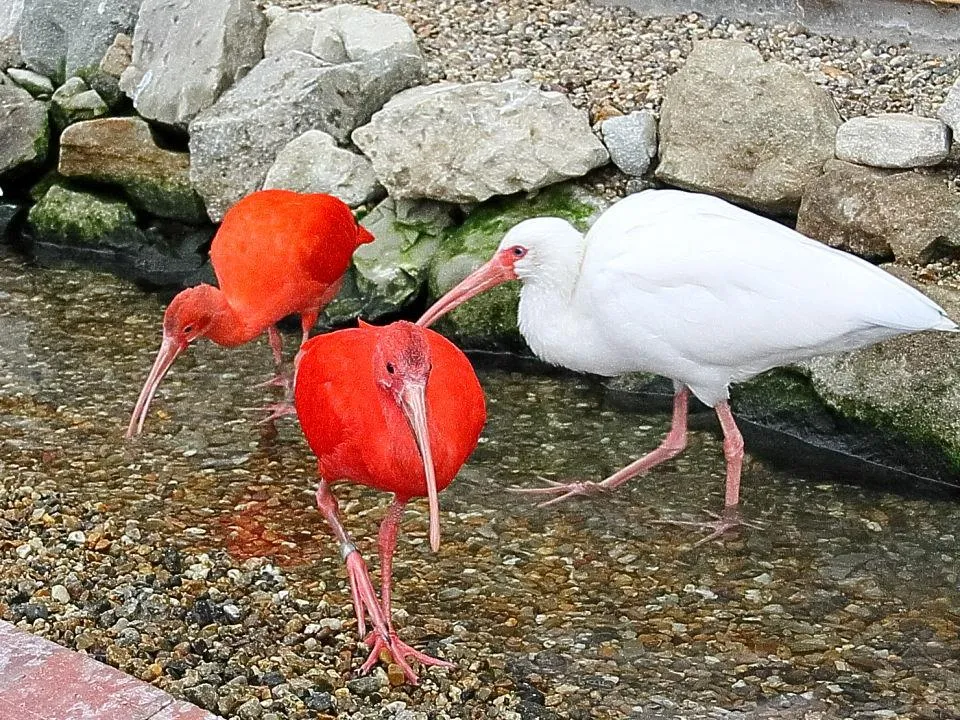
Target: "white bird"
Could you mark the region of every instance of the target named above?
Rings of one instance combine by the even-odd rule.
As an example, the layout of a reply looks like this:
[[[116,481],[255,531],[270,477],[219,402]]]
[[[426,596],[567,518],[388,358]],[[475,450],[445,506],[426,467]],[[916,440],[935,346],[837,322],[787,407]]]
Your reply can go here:
[[[578,371],[608,376],[638,371],[660,374],[674,380],[675,392],[671,430],[657,448],[601,482],[558,483],[526,491],[555,496],[547,505],[570,497],[612,490],[629,479],[678,454],[686,445],[689,393],[715,409],[723,431],[727,472],[724,510],[714,521],[698,524],[714,530],[703,543],[742,523],[738,507],[744,442],[729,408],[729,387],[772,368],[815,356],[857,349],[898,335],[928,330],[956,331],[959,327],[929,298],[878,267],[713,196],[673,190],[648,190],[623,198],[603,213],[585,236],[564,220],[547,216],[523,221],[507,232],[493,257],[438,300],[417,322],[424,327],[476,294],[508,280],[520,279],[519,330],[533,352],[544,361]]]

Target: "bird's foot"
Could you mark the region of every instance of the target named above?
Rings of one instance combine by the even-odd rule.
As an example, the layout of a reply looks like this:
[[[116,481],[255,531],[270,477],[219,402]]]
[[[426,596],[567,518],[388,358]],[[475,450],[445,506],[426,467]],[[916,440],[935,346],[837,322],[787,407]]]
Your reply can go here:
[[[545,507],[556,504],[576,496],[589,496],[601,494],[610,490],[601,483],[591,481],[561,482],[539,477],[541,481],[548,483],[546,487],[532,488],[508,488],[512,492],[528,495],[556,495],[551,499],[538,503],[538,507]]]
[[[282,401],[284,402],[272,403],[260,408],[243,408],[244,411],[266,413],[268,414],[257,423],[261,425],[271,423],[283,417],[291,415],[296,415],[296,409],[294,404],[289,401]]]
[[[712,531],[692,545],[693,549],[706,543],[720,538],[731,530],[742,527],[749,527],[755,529],[763,529],[762,524],[743,520],[738,506],[728,506],[719,514],[709,511],[705,511],[715,519],[703,521],[660,520],[654,522],[658,524],[677,525]]]
[[[413,685],[418,684],[418,677],[406,659],[411,658],[423,665],[450,668],[456,667],[451,663],[425,654],[413,648],[402,641],[394,630],[389,629],[385,639],[381,633],[374,629],[363,641],[372,648],[370,655],[359,671],[366,674],[381,659],[381,655],[385,650],[389,655],[391,660],[400,667],[406,678]]]
[[[366,635],[366,616],[369,615],[375,628],[372,634],[376,634],[385,639],[389,637],[387,626],[380,604],[370,578],[369,572],[364,561],[358,552],[354,549],[345,559],[355,613],[357,618],[358,634],[362,637]]]
[[[288,373],[282,372],[263,382],[255,384],[253,388],[278,387],[283,388],[288,394],[292,393],[292,376]]]

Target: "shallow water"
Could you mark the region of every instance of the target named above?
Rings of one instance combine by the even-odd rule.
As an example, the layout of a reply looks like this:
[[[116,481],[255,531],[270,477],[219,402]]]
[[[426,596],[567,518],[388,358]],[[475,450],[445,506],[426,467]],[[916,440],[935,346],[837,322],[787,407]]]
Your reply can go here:
[[[722,503],[723,463],[719,438],[709,430],[696,430],[683,456],[612,494],[541,509],[505,488],[538,486],[540,478],[603,477],[657,443],[670,422],[664,411],[628,412],[611,409],[595,381],[486,368],[479,373],[488,397],[489,420],[479,447],[452,487],[442,495],[442,549],[435,557],[425,542],[426,503],[414,503],[407,513],[395,561],[395,604],[407,612],[400,625],[431,628],[462,669],[449,673],[452,683],[482,658],[497,689],[527,717],[694,717],[740,711],[759,717],[780,712],[799,717],[955,717],[960,704],[959,503],[943,498],[909,496],[797,475],[749,458],[744,469],[743,510],[764,528],[695,549],[696,531],[654,522],[666,518],[698,519]],[[351,623],[340,560],[313,505],[315,463],[293,419],[258,427],[255,407],[277,391],[253,387],[270,376],[273,364],[265,340],[231,352],[203,342],[178,359],[155,400],[140,440],[122,439],[130,411],[158,345],[163,299],[96,272],[38,270],[0,253],[0,509],[20,486],[54,487],[64,507],[99,502],[103,514],[122,522],[131,519],[168,545],[192,553],[227,550],[234,563],[265,555],[284,570],[289,590],[307,598],[319,586]],[[389,498],[372,490],[338,487],[345,522],[375,567],[375,531]],[[382,702],[402,698],[416,711],[420,697],[395,688]],[[485,701],[477,694],[461,712],[476,717]]]

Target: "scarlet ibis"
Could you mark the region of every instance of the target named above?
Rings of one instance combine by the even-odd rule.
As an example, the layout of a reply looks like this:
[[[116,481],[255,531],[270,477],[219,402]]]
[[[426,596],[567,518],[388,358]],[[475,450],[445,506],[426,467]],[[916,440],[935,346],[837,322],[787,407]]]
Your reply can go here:
[[[210,257],[219,287],[203,284],[183,290],[173,300],[164,314],[162,344],[139,396],[127,430],[127,438],[140,433],[151,401],[162,379],[178,355],[193,341],[203,336],[227,348],[246,343],[267,330],[278,372],[282,363],[281,337],[274,323],[295,312],[301,316],[302,342],[306,341],[320,311],[337,293],[355,248],[375,238],[356,221],[348,206],[337,198],[326,194],[305,194],[279,189],[256,191],[237,202],[228,210],[211,244]]]
[[[374,630],[364,640],[373,649],[360,671],[368,672],[385,648],[414,685],[418,679],[406,659],[413,658],[424,664],[451,667],[450,663],[427,656],[399,640],[391,619],[392,560],[403,509],[411,498],[427,496],[429,503],[429,540],[435,552],[440,538],[438,493],[447,487],[475,447],[486,418],[484,396],[470,363],[460,350],[442,336],[403,320],[383,327],[365,325],[315,337],[304,345],[296,360],[294,402],[306,440],[318,458],[320,481],[316,495],[317,505],[340,544],[340,555],[346,564],[360,636],[365,636],[365,615],[369,615]],[[354,482],[395,494],[379,530],[382,596],[379,603],[364,561],[339,518],[338,503],[329,486],[340,481]]]
[[[723,431],[727,487],[723,511],[712,522],[692,523],[712,530],[703,543],[742,523],[738,507],[744,442],[729,408],[729,387],[772,368],[819,355],[856,349],[902,334],[930,330],[957,331],[957,325],[929,298],[881,269],[715,197],[675,190],[648,190],[623,198],[603,213],[585,236],[562,219],[545,217],[522,221],[506,233],[493,257],[438,300],[417,322],[424,327],[483,290],[513,279],[520,279],[519,329],[532,351],[544,361],[578,371],[610,376],[639,370],[659,374],[674,380],[675,392],[671,429],[663,442],[654,450],[601,482],[554,483],[525,492],[552,497],[548,505],[573,496],[609,491],[681,452],[686,444],[689,393],[715,409]]]

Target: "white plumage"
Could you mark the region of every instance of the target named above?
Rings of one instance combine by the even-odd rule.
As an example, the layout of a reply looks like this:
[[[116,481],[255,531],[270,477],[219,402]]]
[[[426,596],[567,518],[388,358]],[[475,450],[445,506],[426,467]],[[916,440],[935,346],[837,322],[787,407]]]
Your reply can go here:
[[[563,219],[537,218],[519,223],[506,234],[493,258],[441,298],[418,322],[425,325],[474,295],[509,279],[522,281],[518,326],[531,349],[546,361],[575,370],[610,376],[635,371],[653,372],[675,380],[676,393],[671,431],[658,448],[601,482],[558,483],[526,492],[556,496],[545,505],[573,496],[610,490],[684,449],[689,392],[715,408],[723,430],[727,472],[725,506],[706,541],[741,523],[738,510],[743,441],[728,405],[729,386],[775,367],[819,355],[855,349],[899,335],[927,330],[957,331],[957,326],[936,303],[887,272],[856,257],[814,241],[782,225],[710,196],[674,190],[649,190],[626,197],[604,212],[585,236]]]
[[[522,281],[519,327],[532,350],[544,359],[577,370],[604,375],[643,371],[664,375],[688,386],[699,399],[712,406],[727,398],[729,383],[745,380],[768,369],[818,355],[854,349],[901,334],[931,329],[952,330],[958,328],[933,301],[883,270],[849,254],[825,246],[782,225],[710,196],[673,190],[648,190],[622,199],[603,214],[584,237],[562,219],[538,218],[520,223],[504,236],[500,249],[519,244],[530,250],[514,267]]]

